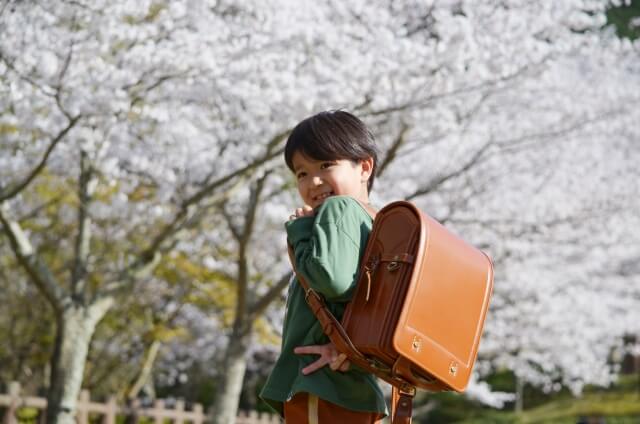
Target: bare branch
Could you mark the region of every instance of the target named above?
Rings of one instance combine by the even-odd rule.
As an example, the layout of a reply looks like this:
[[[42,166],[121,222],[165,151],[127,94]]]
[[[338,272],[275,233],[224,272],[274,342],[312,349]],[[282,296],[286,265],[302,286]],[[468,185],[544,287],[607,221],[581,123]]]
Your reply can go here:
[[[558,129],[544,132],[529,134],[516,138],[502,141],[490,141],[486,143],[459,169],[448,174],[443,175],[436,178],[406,197],[406,201],[417,197],[428,194],[436,190],[447,181],[463,174],[489,156],[490,152],[487,149],[492,145],[500,148],[494,152],[502,154],[514,153],[520,149],[531,147],[536,140],[543,139],[556,139],[560,137],[565,136],[589,124],[607,119],[620,112],[612,111],[597,117],[568,125]]]
[[[289,283],[293,275],[292,271],[289,271],[282,276],[260,299],[258,299],[250,309],[250,316],[254,319],[258,316],[262,314],[267,307],[279,296]]]
[[[150,275],[159,263],[162,257],[161,253],[156,250],[150,258],[142,256],[131,265],[123,270],[120,274],[120,278],[117,280],[107,284],[100,291],[100,296],[113,295],[122,290],[129,284]],[[98,296],[97,292],[94,297]]]
[[[204,215],[204,212],[214,207],[220,206],[235,193],[246,180],[246,176],[243,175],[237,179],[234,185],[226,190],[209,198],[209,204],[196,209],[196,205],[191,206],[184,203],[179,211],[171,222],[165,226],[161,232],[155,237],[149,247],[140,255],[144,263],[145,258],[151,258],[155,252],[159,250],[164,243],[176,235],[179,231],[187,226],[195,225]]]
[[[237,177],[247,174],[283,152],[284,148],[273,150],[277,145],[281,143],[290,131],[289,128],[273,137],[267,145],[267,150],[266,154],[241,168],[226,175],[212,182],[206,182],[202,188],[183,203],[184,206],[188,206],[199,202],[204,198],[210,195],[210,193]]]
[[[53,138],[48,147],[40,162],[23,181],[14,186],[0,192],[0,203],[14,197],[27,187],[38,174],[42,171],[46,164],[49,157],[56,146],[76,124],[81,117],[81,115],[77,115],[71,119],[65,128],[64,128]]]
[[[29,76],[22,73],[16,68],[12,61],[5,56],[0,49],[0,61],[1,61],[18,76],[18,77],[32,86],[46,97],[55,98],[55,92],[51,92],[47,91],[44,87]]]
[[[154,364],[162,346],[162,342],[158,340],[154,340],[146,351],[141,369],[135,381],[131,387],[127,392],[127,399],[134,399],[137,397],[144,386],[150,379]]]
[[[123,88],[129,92],[131,96],[131,100],[130,104],[133,105],[143,100],[143,94],[147,94],[167,81],[185,76],[189,74],[190,70],[187,70],[177,73],[161,75],[156,78],[156,80],[143,87],[143,82],[150,77],[151,72],[147,71],[143,72],[139,80],[134,83],[125,85]]]
[[[137,255],[136,259],[128,266],[122,270],[114,281],[106,285],[100,290],[100,294],[113,294],[121,290],[129,284],[149,274],[159,262],[163,252],[167,251],[177,243],[177,237],[181,230],[196,225],[206,214],[210,209],[220,207],[245,183],[250,173],[274,157],[282,153],[283,148],[273,151],[291,130],[286,130],[276,135],[269,141],[265,155],[237,170],[212,182],[206,182],[202,188],[196,193],[182,202],[173,218],[160,231],[153,239],[149,246]],[[232,186],[219,193],[212,194],[215,190],[235,179],[236,180]],[[207,204],[202,204],[206,198]]]
[[[458,95],[482,90],[497,86],[503,83],[516,79],[532,68],[543,64],[549,58],[545,56],[539,63],[531,65],[526,65],[510,74],[493,80],[485,81],[481,83],[464,87],[441,93],[434,94],[417,100],[413,100],[394,106],[362,113],[362,116],[373,116],[384,115],[395,112],[403,111],[411,109],[424,107],[437,100],[449,97],[454,97]],[[422,90],[416,90],[417,94]]]
[[[0,15],[1,17],[4,13],[7,7],[10,3],[10,1],[6,0],[5,0],[0,8]]]
[[[385,158],[381,162],[377,170],[377,175],[375,176],[380,176],[386,169],[395,158],[397,154],[400,147],[405,143],[406,139],[406,134],[410,128],[407,124],[403,122],[399,133],[389,149],[387,151]]]
[[[183,201],[174,217],[158,234],[147,249],[146,248],[124,273],[128,274],[148,263],[160,249],[162,244],[176,235],[176,233],[187,225],[195,225],[207,209],[219,206],[231,196],[245,181],[250,172],[254,170],[282,152],[283,148],[272,150],[281,143],[290,130],[275,135],[268,144],[266,154],[241,168],[205,185],[195,194]],[[216,190],[234,179],[238,179],[232,187],[214,196],[211,194]],[[208,205],[200,205],[199,212],[195,210],[196,205],[208,197]],[[125,275],[117,280],[121,281],[130,279]]]
[[[78,296],[84,300],[85,294],[86,281],[88,273],[88,260],[90,252],[91,226],[91,218],[89,215],[89,207],[92,200],[96,185],[93,169],[86,151],[82,150],[81,153],[80,164],[79,189],[78,195],[79,199],[78,212],[78,232],[75,245],[74,262],[71,278],[71,289],[74,297]]]
[[[266,180],[271,172],[272,171],[267,171],[264,175],[257,180],[254,187],[251,190],[249,202],[249,206],[245,215],[244,231],[240,240],[240,245],[245,245],[248,243],[253,231],[257,209],[260,199],[264,189]]]
[[[234,317],[233,329],[234,334],[247,334],[251,327],[252,321],[250,314],[248,314],[249,307],[248,302],[248,295],[250,272],[249,268],[250,260],[250,255],[248,246],[250,238],[254,230],[254,223],[258,205],[267,179],[271,171],[267,171],[259,178],[255,182],[251,188],[251,192],[247,209],[244,217],[244,221],[242,231],[235,227],[230,216],[224,211],[225,216],[234,235],[238,240],[238,246],[236,286],[235,312]]]
[[[66,195],[66,193],[58,195],[35,207],[27,213],[21,215],[21,220],[27,221],[36,217],[40,212],[53,205],[61,201]]]
[[[411,200],[417,197],[428,194],[438,189],[442,184],[463,174],[481,162],[486,151],[486,149],[493,143],[489,142],[479,148],[473,156],[462,166],[458,169],[447,174],[436,177],[423,186],[404,198],[407,200]]]
[[[613,117],[621,113],[618,109],[614,111],[611,111],[590,119],[585,119],[581,121],[570,124],[557,129],[543,132],[527,134],[516,138],[497,141],[494,144],[499,147],[501,152],[508,153],[517,151],[529,147],[538,140],[543,139],[554,139],[571,134],[572,132],[582,128],[590,124],[611,119]]]
[[[416,19],[417,23],[412,27],[405,25],[407,32],[406,36],[411,37],[417,33],[426,30],[430,30],[430,36],[435,38],[439,38],[433,30],[436,21],[433,16],[433,12],[435,8],[435,1],[420,18]]]
[[[225,219],[230,230],[234,238],[235,238],[239,243],[242,237],[242,236],[241,232],[234,223],[232,217],[231,217],[224,204],[220,209],[222,214]]]
[[[479,226],[506,237],[514,237],[519,238],[537,235],[543,236],[559,226],[575,224],[579,222],[583,224],[589,221],[594,222],[601,222],[608,217],[615,213],[618,207],[614,205],[607,208],[601,208],[596,210],[586,209],[579,210],[573,213],[562,216],[549,217],[547,220],[526,220],[514,218],[475,219],[465,218],[451,218],[449,222],[459,225],[466,225]],[[559,237],[553,237],[553,243],[560,244],[574,244],[578,243],[586,247],[587,242],[579,238],[581,236],[572,234],[569,238],[564,240]],[[596,244],[588,247],[603,246],[602,241]]]
[[[249,242],[254,230],[255,217],[257,212],[257,208],[264,188],[265,182],[271,172],[267,172],[257,180],[251,188],[249,203],[245,216],[243,230],[239,239],[237,267],[238,265],[238,273],[236,289],[236,302],[234,327],[249,329],[250,325],[249,315],[247,315],[248,307],[248,297],[247,295],[249,287],[250,269],[249,270],[250,259]]]
[[[113,294],[121,290],[131,283],[150,274],[162,258],[162,254],[172,249],[178,241],[178,236],[183,229],[196,225],[211,208],[219,207],[231,197],[245,182],[245,177],[239,178],[234,185],[228,189],[212,198],[209,199],[209,203],[198,208],[189,208],[182,210],[174,218],[156,237],[152,242],[149,247],[139,254],[137,258],[131,264],[121,271],[115,281],[106,284],[100,292],[103,294]]]
[[[40,260],[30,242],[20,226],[17,222],[10,219],[6,216],[6,209],[0,202],[0,220],[4,233],[8,237],[10,245],[18,261],[58,314],[64,308],[64,304],[68,299],[55,277],[44,263]]]
[[[69,43],[69,47],[61,68],[58,74],[57,81],[57,86],[58,92],[56,95],[56,100],[59,100],[60,87],[62,86],[62,81],[68,70],[72,59],[74,46],[75,46],[75,41],[73,37],[72,37]],[[76,15],[74,12],[71,22],[71,26],[75,26],[76,20]]]

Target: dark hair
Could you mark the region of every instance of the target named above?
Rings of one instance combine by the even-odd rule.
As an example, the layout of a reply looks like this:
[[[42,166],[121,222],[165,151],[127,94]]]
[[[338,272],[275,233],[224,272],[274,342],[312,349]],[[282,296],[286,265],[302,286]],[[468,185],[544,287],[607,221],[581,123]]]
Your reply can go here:
[[[367,185],[368,190],[371,191],[375,177],[377,166],[377,152],[373,136],[362,121],[355,116],[347,112],[339,110],[332,110],[318,113],[305,119],[296,125],[289,136],[284,151],[285,161],[290,170],[294,171],[292,160],[295,151],[311,159],[318,160],[332,160],[347,159],[355,162],[369,158],[373,158],[373,169]]]

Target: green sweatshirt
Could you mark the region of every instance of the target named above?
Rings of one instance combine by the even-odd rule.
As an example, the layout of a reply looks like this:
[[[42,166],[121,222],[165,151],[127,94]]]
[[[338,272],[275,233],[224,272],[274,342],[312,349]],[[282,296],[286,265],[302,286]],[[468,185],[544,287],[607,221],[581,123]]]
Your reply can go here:
[[[355,199],[345,196],[332,196],[324,201],[313,217],[298,218],[285,224],[289,243],[293,246],[297,272],[304,276],[310,286],[325,297],[328,307],[337,319],[341,320],[347,301],[351,298],[357,278],[359,263],[364,251],[372,225],[372,218]],[[294,347],[327,344],[329,340],[304,299],[304,290],[295,278],[289,287],[283,330],[281,353],[260,395],[269,405],[282,414],[284,402],[300,391],[315,394],[320,398],[348,409],[369,412],[387,413],[383,395],[374,376],[352,366],[348,372],[333,371],[327,366],[306,376],[300,370],[317,359],[318,355],[298,355],[293,352]]]

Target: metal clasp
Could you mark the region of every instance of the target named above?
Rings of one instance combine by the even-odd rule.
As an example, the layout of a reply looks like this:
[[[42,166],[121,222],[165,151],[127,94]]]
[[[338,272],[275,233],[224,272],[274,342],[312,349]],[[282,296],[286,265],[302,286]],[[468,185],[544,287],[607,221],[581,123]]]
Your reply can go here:
[[[399,268],[399,257],[397,254],[393,259],[387,266],[387,270],[389,271],[393,271]]]
[[[449,373],[453,376],[456,376],[458,369],[458,364],[455,362],[451,362],[449,369]]]
[[[422,340],[418,336],[414,336],[412,343],[412,348],[415,352],[419,352],[421,348],[422,344]]]
[[[308,298],[311,296],[315,297],[318,301],[323,301],[314,289],[310,288],[306,290],[305,295],[305,302],[306,300],[308,303]]]

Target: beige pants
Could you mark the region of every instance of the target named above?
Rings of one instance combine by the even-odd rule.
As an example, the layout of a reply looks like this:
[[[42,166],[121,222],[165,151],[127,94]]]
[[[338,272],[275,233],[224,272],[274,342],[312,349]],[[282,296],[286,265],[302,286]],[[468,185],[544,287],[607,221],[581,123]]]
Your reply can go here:
[[[372,424],[381,423],[382,417],[379,413],[368,412],[352,411],[326,401],[308,393],[298,393],[291,399],[284,403],[284,415],[286,424],[335,424],[339,423],[358,424]]]

